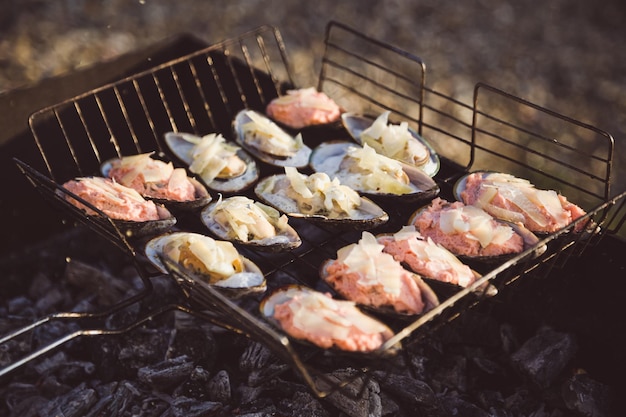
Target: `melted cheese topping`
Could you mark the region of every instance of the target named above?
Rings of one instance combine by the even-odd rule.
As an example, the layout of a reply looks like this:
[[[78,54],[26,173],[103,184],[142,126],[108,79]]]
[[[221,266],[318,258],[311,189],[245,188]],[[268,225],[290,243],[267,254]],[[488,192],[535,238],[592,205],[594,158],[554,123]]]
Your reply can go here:
[[[418,259],[425,261],[439,261],[448,265],[458,272],[460,275],[465,274],[468,267],[464,264],[452,253],[440,245],[434,242],[431,238],[423,239],[422,235],[416,230],[414,226],[404,226],[401,230],[395,233],[392,237],[397,241],[407,241],[412,252],[416,255]]]
[[[242,272],[243,268],[243,263],[241,257],[232,243],[223,241],[217,241],[207,236],[196,234],[185,234],[183,235],[175,235],[164,245],[163,250],[164,255],[187,268],[195,270],[200,273],[207,274],[221,279],[232,276],[236,273]]]
[[[190,155],[192,162],[189,167],[190,171],[200,176],[207,184],[212,182],[216,178],[223,172],[229,170],[229,163],[233,163],[233,159],[239,163],[243,163],[236,154],[240,147],[227,143],[224,137],[220,134],[213,133],[204,136],[199,140],[194,142],[195,146],[191,149]]]
[[[234,237],[241,241],[246,242],[250,240],[259,240],[269,238],[276,236],[277,230],[284,230],[287,226],[288,220],[285,215],[280,215],[278,211],[270,207],[243,196],[235,196],[222,200],[221,195],[217,203],[216,203],[212,212],[213,219],[225,228],[231,232]]]
[[[362,148],[357,146],[349,147],[346,158],[342,164],[343,170],[338,171],[337,175],[342,183],[353,188],[364,191],[371,191],[379,193],[402,194],[410,193],[415,191],[404,171],[401,164],[397,161],[379,154],[372,148],[366,144]]]
[[[285,167],[285,174],[291,186],[288,192],[291,196],[298,204],[299,209],[306,214],[334,213],[351,215],[361,202],[359,194],[351,188],[341,184],[338,178],[331,179],[326,173],[315,173],[309,176],[304,175],[298,172],[296,168],[290,167]]]
[[[290,309],[293,313],[293,325],[302,330],[321,337],[329,337],[336,340],[344,340],[348,338],[352,327],[356,327],[361,332],[365,334],[376,334],[390,331],[384,324],[364,314],[356,307],[354,302],[334,299],[328,295],[314,291],[300,291],[287,302]]]
[[[256,147],[265,152],[276,155],[288,155],[294,153],[304,145],[300,133],[294,138],[269,119],[253,111],[246,111],[245,115],[252,121],[243,124],[242,130],[246,139],[254,143]]]
[[[547,226],[552,218],[561,226],[565,226],[568,222],[568,216],[562,205],[557,193],[552,190],[541,190],[536,188],[528,180],[519,178],[509,174],[501,173],[488,174],[483,180],[480,193],[476,205],[494,213],[501,218],[519,221],[519,213],[489,204],[498,192],[502,198],[514,204],[534,222],[541,227]],[[545,208],[545,212],[540,209]]]
[[[142,174],[146,183],[167,183],[174,170],[172,162],[167,163],[157,160],[151,158],[152,152],[142,154],[127,156],[120,159],[116,166],[128,172],[120,179],[120,183],[126,185],[131,184],[138,175]]]
[[[398,125],[388,124],[388,117],[391,112],[387,111],[381,114],[374,122],[371,126],[363,131],[360,136],[361,140],[373,148],[380,154],[411,164],[415,164],[429,157],[429,152],[427,148],[412,135],[408,128],[408,122],[402,122]]]
[[[358,273],[360,277],[358,281],[360,285],[369,286],[381,284],[387,293],[394,295],[398,295],[402,286],[400,277],[408,272],[391,255],[383,252],[384,245],[378,243],[375,237],[370,232],[363,232],[362,237],[358,243],[346,246],[338,250],[337,255],[337,261],[343,263],[348,266],[350,272]]]
[[[478,207],[465,205],[461,207],[445,209],[441,212],[439,225],[441,230],[446,234],[452,234],[459,233],[464,234],[469,238],[477,240],[483,248],[491,244],[500,245],[507,241],[513,236],[514,232],[510,226],[498,223],[486,212]]]
[[[106,200],[123,206],[127,200],[137,203],[144,203],[147,201],[135,190],[117,183],[117,182],[98,177],[91,177],[87,178],[78,178],[77,180],[88,189],[92,190],[96,193],[101,195]]]

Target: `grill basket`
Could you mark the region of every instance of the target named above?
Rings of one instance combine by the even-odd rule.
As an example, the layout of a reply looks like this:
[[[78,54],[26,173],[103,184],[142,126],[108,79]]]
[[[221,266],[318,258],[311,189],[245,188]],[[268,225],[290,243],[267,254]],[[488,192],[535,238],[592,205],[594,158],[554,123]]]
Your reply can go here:
[[[570,256],[577,256],[607,234],[615,234],[623,225],[624,194],[611,197],[611,167],[614,149],[613,138],[609,134],[485,84],[476,84],[469,104],[427,87],[425,65],[420,58],[333,21],[328,24],[318,88],[351,112],[377,114],[385,110],[406,121],[433,145],[441,158],[441,168],[435,178],[441,189],[441,196],[452,201],[451,188],[458,177],[471,170],[486,169],[506,172],[529,179],[539,187],[557,190],[587,210],[587,215],[560,231],[544,238],[538,245],[501,264],[476,267],[483,276],[473,286],[444,295],[439,306],[411,322],[391,323],[397,335],[378,352],[370,355],[340,355],[295,343],[260,318],[257,299],[235,302],[166,261],[166,267],[185,295],[178,305],[165,306],[130,327],[116,330],[89,329],[66,337],[2,371],[2,375],[76,337],[117,333],[135,328],[156,315],[176,308],[262,342],[321,398],[370,374],[374,370],[387,370],[399,364],[411,345],[485,298],[479,289],[487,281],[500,290],[524,276],[547,277],[552,269],[562,267]],[[150,277],[154,275],[143,254],[144,239],[126,235],[107,216],[88,217],[66,201],[61,183],[79,176],[98,175],[100,164],[111,158],[153,151],[170,158],[163,140],[165,131],[180,131],[200,135],[217,132],[231,138],[233,116],[244,107],[262,111],[268,102],[295,84],[280,33],[272,27],[260,28],[34,113],[28,121],[42,159],[25,162],[16,159],[17,166],[46,200],[94,230],[130,256],[144,281],[145,291],[113,307],[118,310],[146,296],[151,290]],[[336,250],[359,239],[361,233],[340,231],[297,219],[289,219],[304,241],[301,247],[288,253],[268,254],[240,248],[241,253],[259,265],[266,275],[269,289],[294,283],[325,290],[317,275],[322,261],[336,256]],[[371,232],[378,233],[398,230],[418,207],[382,204],[391,221]],[[306,129],[303,140],[311,147],[330,139],[347,138],[347,134],[337,127]],[[95,314],[57,313],[0,340],[4,342],[51,320],[105,317],[110,311]],[[177,213],[179,230],[208,233],[196,213]],[[340,366],[360,370],[349,378],[329,377],[328,373]],[[573,233],[576,224],[591,221],[598,227],[591,233]],[[386,358],[389,347],[399,342],[404,346],[397,360]],[[261,165],[261,177],[277,173],[277,168]],[[536,256],[538,247],[546,247],[542,255]],[[240,193],[255,198],[250,190]]]

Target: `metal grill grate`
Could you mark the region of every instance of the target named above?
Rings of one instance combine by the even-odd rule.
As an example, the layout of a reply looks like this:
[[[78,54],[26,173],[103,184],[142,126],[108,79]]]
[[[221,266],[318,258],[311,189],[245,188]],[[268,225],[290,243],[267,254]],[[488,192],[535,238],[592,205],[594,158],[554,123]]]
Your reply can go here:
[[[586,208],[589,214],[562,231],[546,237],[540,244],[548,247],[544,254],[536,258],[534,247],[502,264],[479,267],[483,277],[471,287],[443,296],[441,305],[410,323],[392,323],[398,334],[381,351],[396,343],[411,344],[484,299],[478,288],[488,281],[500,288],[526,275],[547,276],[552,268],[562,265],[568,257],[595,243],[606,233],[619,229],[624,221],[610,208],[623,207],[625,194],[609,199],[613,138],[608,134],[483,84],[476,86],[472,105],[427,88],[425,65],[420,58],[332,21],[327,28],[326,45],[318,87],[350,111],[376,114],[385,109],[406,120],[430,141],[442,157],[442,168],[436,177],[444,198],[451,199],[451,186],[456,178],[471,169],[488,168],[524,176],[539,185],[559,190]],[[32,114],[29,122],[41,155],[41,161],[17,162],[23,172],[43,195],[128,252],[145,275],[148,288],[150,272],[141,256],[143,240],[136,240],[121,233],[113,222],[97,222],[84,216],[65,201],[59,184],[80,175],[98,175],[100,163],[110,158],[155,150],[168,158],[162,135],[170,130],[200,134],[217,132],[231,138],[231,122],[237,111],[246,107],[262,111],[269,101],[294,84],[282,39],[276,29],[264,27]],[[345,385],[346,381],[320,382],[316,379],[323,376],[310,359],[320,354],[294,343],[259,319],[254,298],[245,306],[227,299],[205,284],[196,281],[169,263],[168,268],[188,298],[173,308],[189,312],[203,312],[206,319],[231,330],[243,333],[266,344],[299,375],[321,397]],[[266,275],[270,289],[284,284],[297,283],[326,290],[317,275],[321,262],[336,256],[336,250],[359,239],[360,232],[341,232],[293,218],[290,222],[304,239],[301,247],[289,253],[265,254],[241,248],[242,254],[258,264]],[[397,231],[417,207],[397,205],[382,207],[390,214],[391,222],[371,232]],[[347,134],[337,127],[307,130],[303,136],[310,146]],[[359,358],[341,357],[341,362],[363,370],[388,367],[390,362],[374,355],[364,367]],[[178,217],[178,229],[206,233],[196,212]],[[599,227],[594,234],[571,233],[576,224],[591,220]],[[261,176],[275,173],[277,168],[262,165]]]

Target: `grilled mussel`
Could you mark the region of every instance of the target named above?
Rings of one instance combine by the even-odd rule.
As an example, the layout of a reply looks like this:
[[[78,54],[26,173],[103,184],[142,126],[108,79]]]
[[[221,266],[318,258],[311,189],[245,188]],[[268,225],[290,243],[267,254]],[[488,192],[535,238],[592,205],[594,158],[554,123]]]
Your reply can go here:
[[[350,113],[342,113],[341,118],[344,127],[356,142],[362,146],[366,144],[374,149],[378,153],[420,169],[429,176],[433,177],[439,171],[440,163],[438,155],[429,143],[405,122],[394,124],[387,122],[390,112],[386,111],[376,118]]]
[[[362,306],[377,312],[398,317],[410,317],[427,312],[439,304],[438,297],[429,285],[425,283],[421,277],[405,269],[392,255],[383,252],[384,246],[377,242],[376,238],[369,232],[362,232],[362,236],[359,242],[347,245],[337,251],[337,257],[324,262],[320,271],[321,278],[344,298],[353,301]]]
[[[454,187],[455,198],[467,204],[471,204],[481,208],[496,218],[514,223],[523,224],[526,228],[535,233],[542,234],[552,233],[565,227],[578,218],[585,215],[585,211],[554,190],[545,190],[536,188],[530,181],[504,173],[485,171],[477,171],[465,175],[458,180]]]
[[[163,273],[170,273],[163,259],[176,266],[178,275],[186,278],[192,283],[196,281],[213,286],[228,296],[234,298],[266,291],[266,283],[263,273],[254,263],[240,254],[231,242],[216,240],[202,234],[183,232],[175,232],[153,238],[146,244],[145,251],[147,257],[154,266]]]
[[[194,178],[188,176],[184,168],[175,168],[171,162],[166,162],[152,158],[153,152],[110,159],[101,165],[101,173],[106,177],[114,179],[118,183],[134,189],[146,198],[167,206],[175,210],[193,210],[206,205],[211,201],[211,197],[204,185]]]
[[[274,252],[291,250],[300,246],[301,240],[296,231],[289,225],[287,216],[281,214],[273,208],[244,196],[234,196],[224,199],[220,196],[218,200],[206,207],[201,213],[201,219],[211,233],[220,239],[230,241],[255,249]]]
[[[226,140],[221,134],[211,133],[201,137],[196,135],[180,132],[167,132],[165,136],[165,141],[171,152],[185,164],[189,167],[189,171],[195,174],[212,190],[220,192],[235,192],[243,190],[249,187],[257,180],[259,175],[256,161],[244,149]]]
[[[439,193],[439,187],[434,180],[420,169],[381,155],[366,144],[362,147],[349,141],[332,141],[320,144],[312,153],[310,164],[314,171],[326,173],[331,178],[337,177],[340,182],[369,197],[376,199],[409,202],[423,202],[431,200]]]
[[[101,223],[110,220],[122,235],[129,237],[141,237],[161,233],[173,227],[177,220],[164,206],[145,199],[135,190],[117,183],[109,178],[97,177],[80,177],[65,182],[62,186],[62,190],[58,190],[59,195],[74,206],[83,211],[85,215]]]
[[[395,353],[397,346],[387,350],[384,343],[393,336],[392,330],[385,324],[365,314],[357,308],[354,302],[334,299],[327,293],[323,293],[304,286],[288,285],[276,289],[264,297],[260,305],[261,314],[269,321],[297,340],[313,344],[324,349],[336,349],[348,352],[372,352],[382,350],[387,354]]]
[[[291,217],[302,218],[310,221],[324,223],[349,229],[370,229],[385,223],[389,218],[388,214],[381,208],[370,200],[361,196],[355,191],[348,187],[341,185],[338,179],[331,180],[326,173],[315,173],[309,176],[302,174],[292,167],[285,167],[285,174],[279,174],[265,178],[259,182],[255,188],[256,195],[263,201]]]
[[[280,166],[305,167],[309,162],[311,149],[303,143],[300,133],[294,137],[281,128],[266,116],[253,110],[245,109],[237,114],[233,122],[233,126],[236,142],[262,161],[271,165]]]

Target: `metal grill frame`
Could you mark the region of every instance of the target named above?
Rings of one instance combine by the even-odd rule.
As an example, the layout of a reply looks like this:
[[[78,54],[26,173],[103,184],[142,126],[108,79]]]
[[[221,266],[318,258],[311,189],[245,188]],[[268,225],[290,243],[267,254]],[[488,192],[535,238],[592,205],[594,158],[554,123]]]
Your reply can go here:
[[[435,178],[446,197],[460,175],[489,163],[492,169],[498,169],[495,159],[539,184],[550,183],[554,189],[579,189],[589,202],[588,214],[564,229],[545,238],[538,245],[495,267],[489,267],[475,284],[443,300],[440,306],[397,328],[397,333],[370,361],[372,370],[389,364],[380,355],[397,343],[411,344],[483,300],[479,287],[488,282],[502,288],[526,275],[547,277],[552,268],[562,266],[572,254],[581,254],[587,246],[596,244],[605,234],[621,229],[625,193],[609,199],[614,141],[609,134],[484,84],[475,85],[473,104],[467,104],[429,88],[426,83],[426,66],[420,58],[336,22],[329,22],[318,87],[350,111],[374,114],[390,109],[394,117],[409,121],[442,155],[442,168]],[[23,173],[46,198],[59,205],[127,252],[136,262],[140,256],[142,241],[133,241],[118,230],[113,222],[94,223],[80,215],[62,196],[64,190],[58,185],[77,176],[98,175],[100,164],[110,158],[151,151],[167,156],[162,135],[168,131],[183,131],[198,134],[218,132],[231,137],[231,120],[239,109],[250,107],[262,111],[269,101],[294,85],[283,41],[277,29],[266,26],[41,110],[30,117],[29,124],[41,156],[41,161],[17,162]],[[316,395],[324,397],[350,381],[342,381],[321,388],[315,378],[323,376],[307,363],[308,354],[279,331],[263,323],[261,319],[169,263],[168,269],[189,299],[171,308],[193,313],[206,308],[215,308],[205,318],[228,329],[247,335],[266,344],[300,376]],[[303,247],[290,253],[269,256],[242,249],[243,254],[259,264],[273,287],[292,282],[320,287],[317,271],[320,260],[333,257],[337,248],[356,241],[361,232],[345,233],[292,218],[295,227],[306,231]],[[594,152],[579,152],[578,147],[563,143],[551,135],[526,128],[513,118],[488,109],[492,97],[523,108],[534,115],[554,119],[576,130],[580,129],[593,136]],[[488,141],[494,141],[542,159],[541,167],[493,150]],[[545,150],[545,146],[568,150],[592,162],[578,165],[564,164]],[[406,207],[389,212],[396,221],[386,225],[388,231],[402,224],[407,211]],[[598,227],[591,233],[573,233],[574,226],[589,221]],[[500,133],[504,129],[524,135],[524,143]],[[558,173],[564,168],[575,168],[576,176],[569,180]],[[364,93],[363,83],[381,94]],[[199,223],[191,221],[180,227],[197,228]],[[544,255],[537,256],[537,248],[546,246]],[[382,62],[380,56],[393,57],[391,61]],[[260,176],[273,172],[267,166]]]

